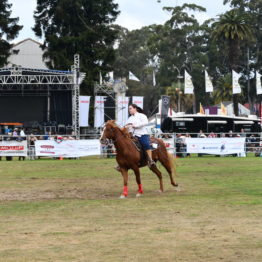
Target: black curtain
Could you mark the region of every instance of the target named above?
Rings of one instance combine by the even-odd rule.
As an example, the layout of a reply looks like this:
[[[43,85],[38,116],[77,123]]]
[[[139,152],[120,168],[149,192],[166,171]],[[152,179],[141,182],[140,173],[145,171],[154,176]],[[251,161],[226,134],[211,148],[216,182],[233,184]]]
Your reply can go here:
[[[56,122],[57,126],[59,124],[71,125],[72,123],[72,91],[53,91],[51,92],[50,105],[50,121]]]

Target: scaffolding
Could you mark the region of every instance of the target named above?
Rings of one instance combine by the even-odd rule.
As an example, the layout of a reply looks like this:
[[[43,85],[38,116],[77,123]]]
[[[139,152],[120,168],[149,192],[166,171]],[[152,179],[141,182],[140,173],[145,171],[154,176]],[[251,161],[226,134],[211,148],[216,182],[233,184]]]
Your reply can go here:
[[[80,58],[77,53],[74,57],[74,65],[72,66],[71,71],[49,70],[41,69],[36,69],[19,67],[1,68],[0,71],[0,95],[3,96],[17,95],[30,96],[40,96],[42,95],[47,96],[47,102],[48,106],[47,113],[47,119],[49,118],[50,110],[50,91],[64,91],[62,90],[72,91],[72,128],[76,136],[79,137],[80,135],[79,118],[79,105],[80,85],[85,77],[85,73],[80,73]],[[35,92],[39,91],[39,93]]]
[[[96,83],[94,87],[94,96],[107,96],[112,98],[114,102],[114,107],[104,107],[103,109],[111,109],[113,108],[115,112],[115,118],[116,122],[118,122],[119,112],[123,112],[124,115],[124,110],[125,106],[121,105],[118,105],[118,98],[122,97],[122,100],[125,96],[126,91],[128,88],[126,84],[126,80],[125,79],[121,79],[119,80],[118,80],[100,83],[101,84]],[[101,108],[100,112],[106,115]],[[125,123],[119,123],[122,125]],[[123,116],[122,119],[124,118]]]

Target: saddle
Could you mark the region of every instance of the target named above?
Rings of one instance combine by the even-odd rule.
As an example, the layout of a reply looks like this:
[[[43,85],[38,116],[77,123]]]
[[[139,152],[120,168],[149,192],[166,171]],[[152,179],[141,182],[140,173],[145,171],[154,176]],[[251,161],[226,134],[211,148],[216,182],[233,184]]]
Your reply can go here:
[[[148,159],[148,157],[146,151],[143,150],[142,146],[137,137],[131,136],[131,140],[140,154],[140,161],[139,166],[143,166],[143,164],[147,163]],[[150,138],[150,142],[151,150],[153,151],[157,149],[158,145],[158,143],[156,139],[152,138]]]

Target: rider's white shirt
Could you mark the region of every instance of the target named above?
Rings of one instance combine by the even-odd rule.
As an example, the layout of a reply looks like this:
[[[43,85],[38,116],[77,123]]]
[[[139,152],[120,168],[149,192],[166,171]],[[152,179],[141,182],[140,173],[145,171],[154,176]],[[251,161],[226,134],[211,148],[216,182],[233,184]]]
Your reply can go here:
[[[128,118],[127,123],[128,124],[133,124],[134,128],[132,131],[131,129],[128,131],[133,132],[134,137],[135,136],[142,137],[140,136],[148,134],[146,127],[148,123],[148,119],[146,115],[141,113],[138,113],[138,112]]]

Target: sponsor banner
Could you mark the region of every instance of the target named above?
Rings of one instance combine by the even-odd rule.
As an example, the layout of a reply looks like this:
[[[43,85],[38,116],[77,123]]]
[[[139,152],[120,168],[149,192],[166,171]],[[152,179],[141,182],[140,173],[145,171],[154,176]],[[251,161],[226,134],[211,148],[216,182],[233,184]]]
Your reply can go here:
[[[91,96],[80,96],[79,99],[79,126],[81,127],[85,127],[89,126],[88,120],[89,116],[90,97]]]
[[[175,145],[174,144],[174,139],[172,135],[171,137],[165,138],[161,138],[163,141],[165,145],[168,152],[172,154],[174,154],[174,149]]]
[[[143,109],[143,103],[144,97],[142,96],[133,96],[132,99],[132,103],[137,105],[138,106]]]
[[[0,141],[0,156],[27,156],[27,141],[23,140],[25,141],[18,142],[20,141]]]
[[[104,110],[106,98],[106,96],[95,96],[95,105],[94,103],[95,109],[95,114],[94,127],[100,127],[104,124],[105,120],[105,114]]]
[[[124,126],[126,124],[128,117],[128,111],[129,97],[122,96],[118,96],[117,99],[117,110],[118,108],[117,117],[117,124],[121,126]]]
[[[234,154],[238,154],[245,153],[245,138],[186,138],[185,141],[187,148],[187,153],[195,153],[212,154],[219,155]]]
[[[35,141],[35,152],[36,156],[61,157],[67,158],[68,157],[79,157],[96,155],[100,155],[101,153],[101,147],[100,143],[98,139],[94,139],[92,140],[62,140],[61,142],[57,142],[52,140],[39,140]]]

